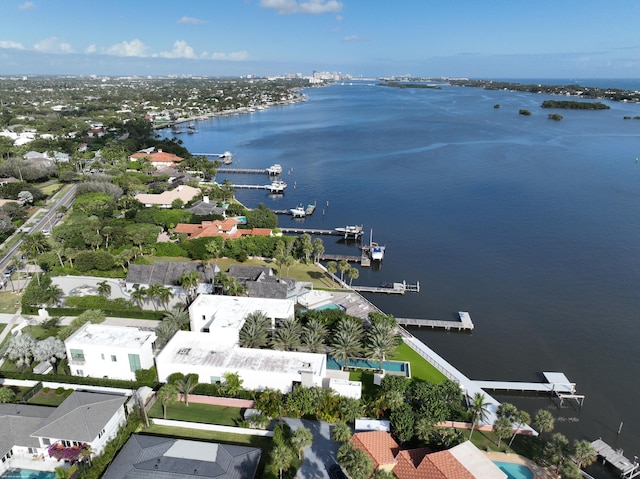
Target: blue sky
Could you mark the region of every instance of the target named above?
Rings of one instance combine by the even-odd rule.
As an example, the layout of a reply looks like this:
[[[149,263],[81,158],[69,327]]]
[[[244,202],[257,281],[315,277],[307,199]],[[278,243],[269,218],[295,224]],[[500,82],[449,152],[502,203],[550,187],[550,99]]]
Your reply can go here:
[[[212,76],[269,75],[298,72],[307,75],[318,69],[367,76],[401,75],[487,78],[640,78],[640,3],[636,0],[539,0],[535,2],[490,0],[109,0],[100,3],[83,0],[44,0],[22,1],[0,0],[0,74],[64,74],[143,75],[191,74]]]

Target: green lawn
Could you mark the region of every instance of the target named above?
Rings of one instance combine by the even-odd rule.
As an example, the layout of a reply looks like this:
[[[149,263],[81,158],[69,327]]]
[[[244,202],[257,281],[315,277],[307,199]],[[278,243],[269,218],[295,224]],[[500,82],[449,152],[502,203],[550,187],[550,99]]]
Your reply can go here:
[[[360,381],[362,384],[362,393],[363,397],[374,398],[377,393],[378,386],[374,385],[373,380],[374,373],[367,371],[350,371],[349,376],[349,381]]]
[[[12,292],[6,291],[0,291],[0,313],[15,314],[17,311],[20,305],[21,294],[17,294]]]
[[[49,406],[57,406],[61,404],[73,391],[73,389],[66,389],[60,394],[54,389],[52,389],[45,391],[46,388],[40,391],[29,400],[28,399],[28,404],[36,405]]]
[[[60,329],[63,329],[60,327],[55,327],[46,329],[39,325],[30,325],[22,329],[23,333],[27,333],[31,336],[37,341],[45,339],[51,336],[56,336]]]
[[[50,196],[56,192],[61,188],[61,185],[57,182],[47,182],[39,187],[43,194]]]
[[[231,426],[238,426],[241,421],[243,421],[241,408],[227,407],[194,403],[190,403],[188,407],[182,402],[175,402],[168,405],[167,410],[167,419],[183,421]],[[162,406],[159,401],[156,401],[149,412],[149,417],[163,418]]]
[[[405,361],[410,363],[410,370],[412,378],[420,379],[426,381],[437,383],[443,382],[446,378],[443,374],[416,352],[404,343],[400,346],[399,346],[395,355],[388,358],[390,360]]]
[[[0,323],[0,333],[4,330],[7,325],[8,324],[3,323]]]

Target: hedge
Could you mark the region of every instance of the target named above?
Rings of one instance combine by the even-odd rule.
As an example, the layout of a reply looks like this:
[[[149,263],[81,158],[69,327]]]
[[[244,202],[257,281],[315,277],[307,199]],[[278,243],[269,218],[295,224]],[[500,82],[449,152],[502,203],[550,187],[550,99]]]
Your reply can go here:
[[[146,311],[103,309],[105,316],[112,317],[119,317],[136,319],[155,320],[163,320],[165,313],[164,311]],[[78,316],[88,309],[94,309],[92,308],[65,308],[61,307],[55,308],[46,308],[50,316]],[[23,303],[22,308],[22,313],[28,315],[38,315],[38,306],[24,305]]]
[[[115,388],[128,389],[136,389],[143,386],[148,386],[155,390],[158,386],[158,382],[142,382],[100,378],[75,376],[58,374],[57,375],[49,374],[44,375],[26,371],[24,372],[18,372],[0,371],[0,378],[27,380],[32,380],[48,382],[56,382],[64,384],[77,384]]]

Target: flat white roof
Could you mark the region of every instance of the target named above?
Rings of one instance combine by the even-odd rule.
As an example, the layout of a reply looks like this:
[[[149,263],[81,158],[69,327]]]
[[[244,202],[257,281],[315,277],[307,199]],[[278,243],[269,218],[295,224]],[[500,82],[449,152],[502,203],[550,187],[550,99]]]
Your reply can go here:
[[[137,349],[147,342],[155,342],[156,336],[153,331],[146,331],[135,327],[115,326],[87,323],[66,340],[65,344],[89,346],[106,346],[120,348]]]
[[[293,300],[287,299],[257,298],[200,294],[189,308],[191,320],[201,322],[203,314],[206,318],[205,323],[214,319],[209,328],[216,328],[214,327],[241,329],[247,314],[257,311],[263,311],[269,318],[282,319],[293,317],[295,304]]]
[[[310,370],[315,375],[322,375],[326,359],[324,354],[244,348],[236,347],[232,349],[219,349],[209,333],[182,331],[178,331],[161,352],[158,357],[158,362],[183,365],[219,368],[230,371],[244,371],[299,374],[301,370]]]

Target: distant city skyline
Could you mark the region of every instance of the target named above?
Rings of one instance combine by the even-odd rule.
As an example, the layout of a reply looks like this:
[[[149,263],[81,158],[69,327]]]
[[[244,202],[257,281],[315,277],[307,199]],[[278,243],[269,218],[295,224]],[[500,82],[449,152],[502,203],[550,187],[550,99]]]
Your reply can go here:
[[[96,5],[79,0],[46,0],[20,1],[4,0],[0,5],[0,75],[40,74],[99,75],[200,75],[211,76],[278,75],[288,73],[311,74],[314,70],[346,73],[355,76],[413,75],[427,77],[520,78],[640,78],[640,38],[637,33],[640,3],[620,0],[543,0],[539,2],[454,0],[445,3],[422,0],[383,1],[347,0],[252,0],[130,1],[114,0]]]

